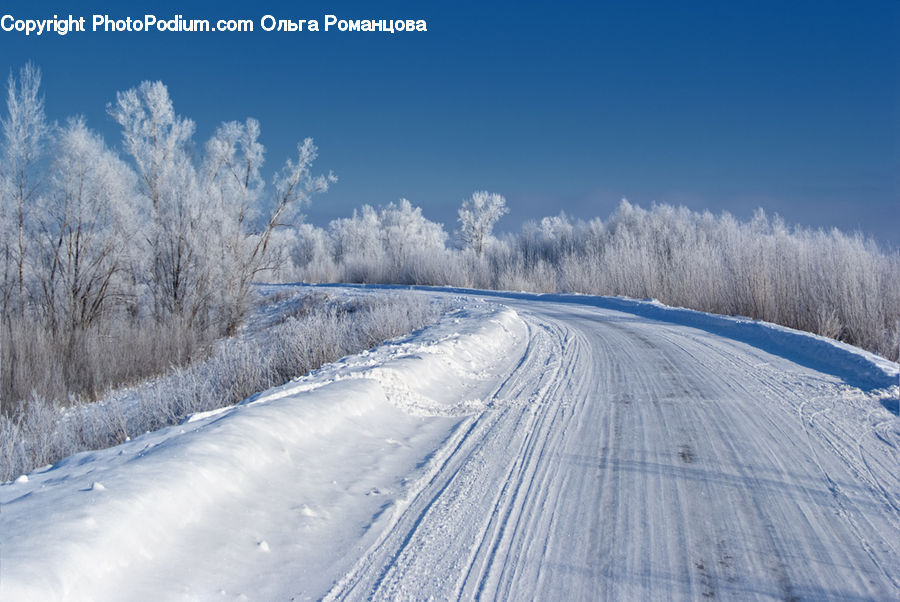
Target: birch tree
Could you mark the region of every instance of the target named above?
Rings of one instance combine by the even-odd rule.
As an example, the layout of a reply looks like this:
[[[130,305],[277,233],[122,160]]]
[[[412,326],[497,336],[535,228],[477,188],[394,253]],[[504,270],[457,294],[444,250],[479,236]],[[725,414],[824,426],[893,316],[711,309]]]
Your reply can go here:
[[[486,243],[491,239],[493,228],[499,218],[508,213],[505,198],[499,194],[482,191],[476,191],[470,198],[465,200],[458,211],[460,225],[460,237],[463,243],[474,251],[477,256],[481,257]]]
[[[256,215],[263,184],[260,169],[263,163],[265,150],[258,140],[260,132],[259,122],[252,118],[243,123],[233,121],[222,124],[207,143],[203,169],[204,192],[208,195],[211,211],[207,217],[213,251],[212,260],[220,310],[228,331],[233,330],[245,313],[249,286],[248,272],[252,272],[250,249],[252,245],[247,229]]]
[[[159,321],[175,315],[191,326],[198,317],[204,318],[210,302],[209,267],[204,261],[204,196],[201,192],[196,171],[186,149],[194,131],[194,124],[191,120],[177,116],[165,84],[145,81],[135,88],[117,94],[116,102],[108,106],[109,113],[122,128],[124,148],[135,162],[140,183],[140,191],[150,207],[150,222],[146,238],[153,254],[149,272],[154,314]]]
[[[134,291],[126,291],[127,279],[119,278],[130,266],[129,255],[134,245],[133,236],[137,227],[133,204],[135,180],[134,172],[106,147],[102,139],[87,128],[83,119],[72,119],[59,133],[48,194],[41,204],[41,224],[39,277],[44,313],[51,330],[62,330],[71,340],[78,331],[88,327],[102,316],[113,298],[120,299]]]
[[[39,163],[52,129],[45,118],[43,98],[40,94],[41,71],[30,62],[20,70],[18,80],[10,72],[7,88],[7,116],[0,121],[3,133],[2,182],[0,186],[0,225],[2,229],[2,289],[0,299],[4,315],[9,315],[8,310],[13,307],[19,317],[23,317],[25,312],[26,265],[29,239],[28,226],[30,206],[37,196],[42,179]]]
[[[222,125],[207,145],[205,168],[207,186],[218,221],[215,226],[225,294],[222,303],[227,331],[233,331],[245,315],[252,282],[259,273],[273,267],[270,261],[269,246],[275,229],[281,226],[296,225],[302,221],[301,208],[308,204],[313,195],[327,191],[330,185],[337,180],[333,173],[314,175],[311,169],[317,155],[317,148],[310,137],[297,145],[297,160],[288,159],[274,179],[271,199],[263,198],[263,182],[260,173],[264,157],[264,148],[258,141],[260,130],[258,122],[251,118],[242,123],[230,122]],[[264,215],[263,221],[253,228],[257,215]],[[264,214],[262,207],[268,199],[269,213]]]

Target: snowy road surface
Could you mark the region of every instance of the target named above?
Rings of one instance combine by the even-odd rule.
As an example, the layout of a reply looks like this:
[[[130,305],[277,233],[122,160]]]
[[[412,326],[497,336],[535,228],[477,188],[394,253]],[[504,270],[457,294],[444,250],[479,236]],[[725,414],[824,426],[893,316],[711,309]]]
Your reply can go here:
[[[1,487],[0,599],[474,599],[900,599],[900,441],[895,364],[782,329],[731,321],[634,302],[634,311],[532,296],[458,297],[462,309],[433,328],[331,366],[238,406],[99,452],[82,454]]]

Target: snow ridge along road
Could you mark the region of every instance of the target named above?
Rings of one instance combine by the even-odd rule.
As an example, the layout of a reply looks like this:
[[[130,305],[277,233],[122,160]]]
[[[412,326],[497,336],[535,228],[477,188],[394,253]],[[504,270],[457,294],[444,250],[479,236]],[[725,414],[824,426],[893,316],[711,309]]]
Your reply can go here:
[[[715,317],[638,302],[553,296],[442,293],[462,309],[433,328],[341,362],[242,404],[109,450],[75,456],[22,482],[1,485],[0,599],[241,599],[654,599],[899,599],[900,588],[900,421],[897,416],[896,366],[854,349],[767,325]]]

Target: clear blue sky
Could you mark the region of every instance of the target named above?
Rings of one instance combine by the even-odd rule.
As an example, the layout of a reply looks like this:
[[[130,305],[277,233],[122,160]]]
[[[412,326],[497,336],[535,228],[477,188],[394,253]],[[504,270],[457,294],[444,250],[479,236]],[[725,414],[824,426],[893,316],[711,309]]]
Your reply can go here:
[[[341,181],[306,211],[311,222],[322,225],[364,203],[382,204],[405,196],[452,231],[459,202],[476,188],[504,193],[512,210],[499,227],[516,230],[524,220],[565,211],[576,217],[606,216],[623,195],[636,203],[667,202],[747,216],[758,206],[798,223],[863,230],[892,246],[900,246],[900,2],[868,0],[861,2],[650,2],[636,1],[554,2],[418,2],[152,2],[3,2],[0,13],[34,19],[57,14],[130,16],[183,14],[187,18],[252,18],[258,24],[262,15],[322,19],[327,12],[349,18],[425,18],[430,31],[416,34],[328,33],[179,34],[145,33],[46,35],[38,38],[0,32],[0,68],[16,69],[30,59],[43,69],[48,112],[54,120],[81,113],[117,147],[119,135],[104,109],[116,92],[156,78],[168,84],[177,112],[196,120],[198,146],[221,121],[254,116],[261,121],[270,172],[280,165],[301,137],[313,136],[320,148],[319,168],[335,170]]]

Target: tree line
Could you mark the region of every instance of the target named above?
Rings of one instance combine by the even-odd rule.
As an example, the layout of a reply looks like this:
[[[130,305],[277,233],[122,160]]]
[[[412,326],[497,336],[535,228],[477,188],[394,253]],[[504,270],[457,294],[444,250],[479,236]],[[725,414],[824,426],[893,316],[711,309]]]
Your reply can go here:
[[[666,304],[728,315],[738,315],[764,320],[844,341],[896,360],[898,356],[898,323],[900,312],[900,254],[882,250],[875,241],[860,234],[792,226],[760,209],[745,222],[727,213],[717,215],[659,203],[646,210],[623,199],[608,219],[574,220],[563,214],[525,223],[519,232],[493,236],[493,225],[508,211],[503,196],[478,191],[460,206],[457,236],[450,236],[441,225],[428,220],[407,199],[377,208],[367,206],[322,228],[308,224],[276,234],[284,258],[277,277],[286,280],[447,285],[490,289],[581,293],[658,299]]]
[[[792,226],[760,209],[745,222],[727,213],[716,215],[660,203],[647,210],[623,200],[608,219],[574,220],[563,214],[525,223],[519,232],[493,236],[493,224],[507,211],[503,197],[478,192],[459,209],[459,229],[455,240],[407,201],[376,208],[366,206],[349,217],[332,221],[326,229],[304,224],[298,229],[278,233],[279,245],[288,256],[280,269],[280,278],[322,282],[388,282],[544,292],[568,292],[658,299],[666,304],[722,314],[752,317],[837,339],[896,360],[900,314],[900,255],[895,251],[883,251],[875,241],[860,234]],[[480,200],[490,197],[495,200],[479,207]]]
[[[665,303],[712,312],[758,318],[832,337],[896,359],[900,293],[900,257],[862,235],[792,226],[759,210],[749,221],[661,204],[642,209],[625,201],[607,219],[574,220],[563,214],[526,223],[518,232],[495,235],[494,227],[509,210],[502,195],[479,190],[462,202],[455,233],[428,218],[406,198],[378,207],[366,205],[322,228],[303,222],[299,209],[337,180],[332,173],[313,173],[317,150],[311,138],[303,140],[268,183],[262,173],[265,153],[257,120],[223,122],[204,145],[194,144],[194,122],[177,114],[165,84],[150,81],[117,94],[106,109],[121,129],[121,153],[111,147],[78,116],[56,125],[45,117],[39,68],[27,65],[7,80],[7,111],[0,121],[0,306],[2,310],[0,396],[4,409],[35,392],[50,400],[90,399],[112,384],[135,381],[197,357],[217,337],[235,332],[248,311],[255,281],[365,282],[443,285],[548,292],[562,291],[659,299]]]

